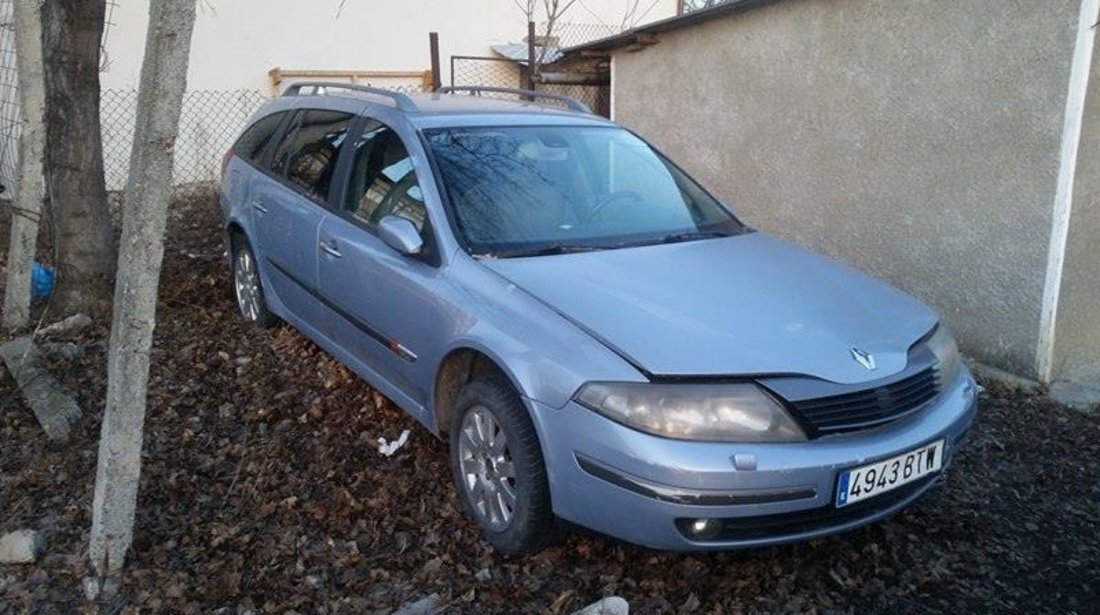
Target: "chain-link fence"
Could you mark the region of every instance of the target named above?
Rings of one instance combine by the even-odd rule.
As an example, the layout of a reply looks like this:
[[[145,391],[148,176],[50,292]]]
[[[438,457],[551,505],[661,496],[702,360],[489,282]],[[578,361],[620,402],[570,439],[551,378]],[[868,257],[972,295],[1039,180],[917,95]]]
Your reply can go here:
[[[234,91],[193,91],[185,94],[179,134],[177,138],[174,180],[176,187],[185,189],[212,184],[218,178],[221,158],[249,117],[266,98],[261,92],[250,90]],[[14,185],[21,125],[18,104],[18,81],[15,53],[14,0],[0,0],[0,183],[10,192]],[[101,115],[106,183],[108,191],[117,192],[124,190],[129,167],[138,92],[131,90],[105,90],[101,95]],[[112,26],[116,0],[107,0],[104,39]],[[106,65],[109,61],[104,51],[103,61]]]
[[[503,58],[468,56],[451,56],[451,86],[474,86],[516,88],[527,88],[527,66],[523,63]],[[606,86],[549,84],[537,84],[536,90],[572,97],[582,102],[596,113],[608,115],[610,91]],[[552,71],[556,70],[553,65],[547,65],[545,70]],[[551,100],[539,100],[546,104],[556,104]],[[514,99],[513,95],[506,95],[500,97]],[[490,93],[485,93],[486,97],[495,95]]]
[[[621,25],[613,25],[586,23],[559,22],[554,24],[552,31],[552,37],[560,48],[564,49],[596,40],[613,36],[622,33],[625,27]],[[536,29],[536,33],[545,33],[547,26],[546,22],[541,22]]]
[[[218,181],[223,157],[252,114],[269,98],[259,90],[198,90],[185,92],[175,147],[173,182],[177,194],[210,188]],[[108,193],[120,193],[125,190],[133,141],[138,94],[136,90],[103,90],[100,111],[105,179]],[[14,179],[19,123],[15,103],[14,66],[8,71],[3,63],[10,54],[4,54],[0,46],[0,182],[10,188]],[[388,88],[411,93],[424,91],[422,86],[399,85]],[[11,32],[0,28],[0,35]]]
[[[535,53],[545,59],[538,69],[541,74],[558,73],[557,77],[564,77],[567,83],[537,83],[536,90],[570,97],[581,101],[596,113],[606,116],[610,116],[610,89],[608,85],[592,85],[580,83],[590,79],[594,73],[569,58],[562,58],[561,49],[618,34],[623,31],[623,26],[563,22],[554,24],[549,38],[544,37],[548,27],[545,22],[537,25],[538,41],[549,46],[536,48]],[[454,55],[450,59],[451,86],[476,86],[514,88],[526,88],[528,83],[527,44],[511,44],[493,45],[493,50],[500,55],[496,57]],[[551,100],[539,101],[554,105]]]
[[[5,192],[12,190],[15,179],[18,143],[20,128],[18,101],[18,85],[15,52],[15,32],[13,20],[13,0],[0,0],[0,184],[6,188]],[[9,194],[2,194],[0,198],[7,198]]]
[[[18,79],[16,60],[16,51],[14,17],[14,0],[0,0],[0,185],[5,187],[5,193],[10,191],[14,188],[18,151],[18,142],[22,127],[19,112]],[[113,16],[117,4],[117,0],[108,0],[105,9],[105,21],[101,44],[102,59],[107,57],[103,48],[108,34],[114,25]],[[10,196],[6,194],[2,198]]]
[[[520,88],[525,87],[525,79],[524,68],[515,61],[503,58],[472,56],[451,56],[450,73],[452,86],[479,86],[513,88]]]
[[[571,97],[583,103],[595,113],[608,117],[610,113],[610,88],[606,86],[547,84],[541,84],[536,87],[540,91]]]
[[[177,191],[188,191],[210,187],[219,179],[221,159],[251,115],[268,98],[257,90],[237,90],[233,91],[190,91],[185,93],[176,143],[173,182]],[[101,115],[105,177],[108,192],[124,191],[129,171],[129,162],[133,141],[137,94],[135,90],[105,90],[101,97]]]

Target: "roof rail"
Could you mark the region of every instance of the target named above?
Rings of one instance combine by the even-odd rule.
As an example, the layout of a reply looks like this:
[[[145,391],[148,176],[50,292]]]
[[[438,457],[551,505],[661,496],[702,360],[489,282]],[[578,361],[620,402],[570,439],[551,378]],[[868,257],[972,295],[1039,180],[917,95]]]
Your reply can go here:
[[[554,100],[564,103],[570,110],[587,114],[592,114],[591,109],[586,105],[577,99],[567,96],[546,92],[514,88],[477,86],[447,86],[437,89],[436,93],[446,94],[450,93],[467,92],[471,95],[476,96],[484,92],[514,94],[532,99],[537,98],[542,98]]]
[[[311,88],[314,95],[322,94],[324,90],[333,89],[354,91],[377,95],[391,99],[399,110],[407,112],[417,111],[417,107],[411,98],[405,94],[400,92],[367,86],[352,84],[325,82],[299,82],[290,85],[283,92],[282,96],[302,96],[302,88]]]

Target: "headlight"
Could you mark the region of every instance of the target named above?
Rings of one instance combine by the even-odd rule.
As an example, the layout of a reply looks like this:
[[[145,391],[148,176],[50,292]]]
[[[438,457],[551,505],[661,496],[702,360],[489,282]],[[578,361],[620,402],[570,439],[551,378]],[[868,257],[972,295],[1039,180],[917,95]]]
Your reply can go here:
[[[615,421],[644,432],[676,439],[723,442],[791,442],[807,440],[804,432],[775,400],[755,385],[746,383],[717,384],[588,383],[574,397],[581,404]]]
[[[955,340],[948,329],[944,325],[940,324],[929,338],[926,344],[936,357],[938,361],[938,369],[941,383],[945,386],[954,381],[961,367],[961,360]]]

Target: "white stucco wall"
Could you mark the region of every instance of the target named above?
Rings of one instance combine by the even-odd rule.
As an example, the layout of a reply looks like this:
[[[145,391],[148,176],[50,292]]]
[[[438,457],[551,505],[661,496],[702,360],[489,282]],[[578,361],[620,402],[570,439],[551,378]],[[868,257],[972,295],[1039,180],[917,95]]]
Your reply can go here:
[[[268,91],[267,73],[271,68],[365,70],[425,70],[430,68],[428,32],[439,31],[443,83],[448,81],[450,55],[492,55],[490,45],[521,41],[526,33],[525,18],[512,0],[404,0],[400,2],[381,2],[377,0],[345,0],[340,11],[341,0],[201,0],[193,38],[188,90],[229,90],[245,88]],[[136,89],[139,76],[149,2],[141,0],[116,0],[106,42],[107,64],[101,80],[104,89]],[[562,19],[568,22],[619,25],[630,1],[626,0],[588,0],[573,5]],[[676,0],[658,0],[640,22],[665,18],[675,13]]]
[[[430,69],[429,31],[439,32],[442,84],[449,84],[451,55],[494,56],[491,45],[521,41],[526,34],[526,17],[512,0],[405,0],[398,2],[359,0],[200,0],[192,46],[187,88],[177,145],[175,177],[177,184],[203,183],[216,177],[222,155],[261,99],[271,93],[269,70],[422,71]],[[104,66],[101,77],[104,154],[108,190],[121,190],[125,185],[133,126],[133,114],[144,46],[148,7],[147,0],[115,0],[106,36]],[[560,21],[570,23],[619,25],[633,0],[586,0],[574,4]],[[635,24],[665,18],[675,13],[676,0],[651,0],[652,7],[636,16]],[[368,84],[384,87],[421,85],[422,77],[399,79],[372,79]],[[517,74],[508,84],[519,85],[518,71],[510,64],[493,65],[494,78],[504,71]],[[545,22],[545,15],[536,13],[535,22]],[[280,88],[296,79],[286,79]]]

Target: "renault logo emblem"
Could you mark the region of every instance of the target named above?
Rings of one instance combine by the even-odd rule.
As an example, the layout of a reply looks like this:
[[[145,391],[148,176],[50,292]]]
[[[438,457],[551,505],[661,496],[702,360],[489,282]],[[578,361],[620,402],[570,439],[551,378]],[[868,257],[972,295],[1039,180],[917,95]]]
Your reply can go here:
[[[851,347],[850,352],[852,357],[855,361],[868,370],[872,371],[876,369],[876,364],[874,356],[871,354],[854,347]]]

